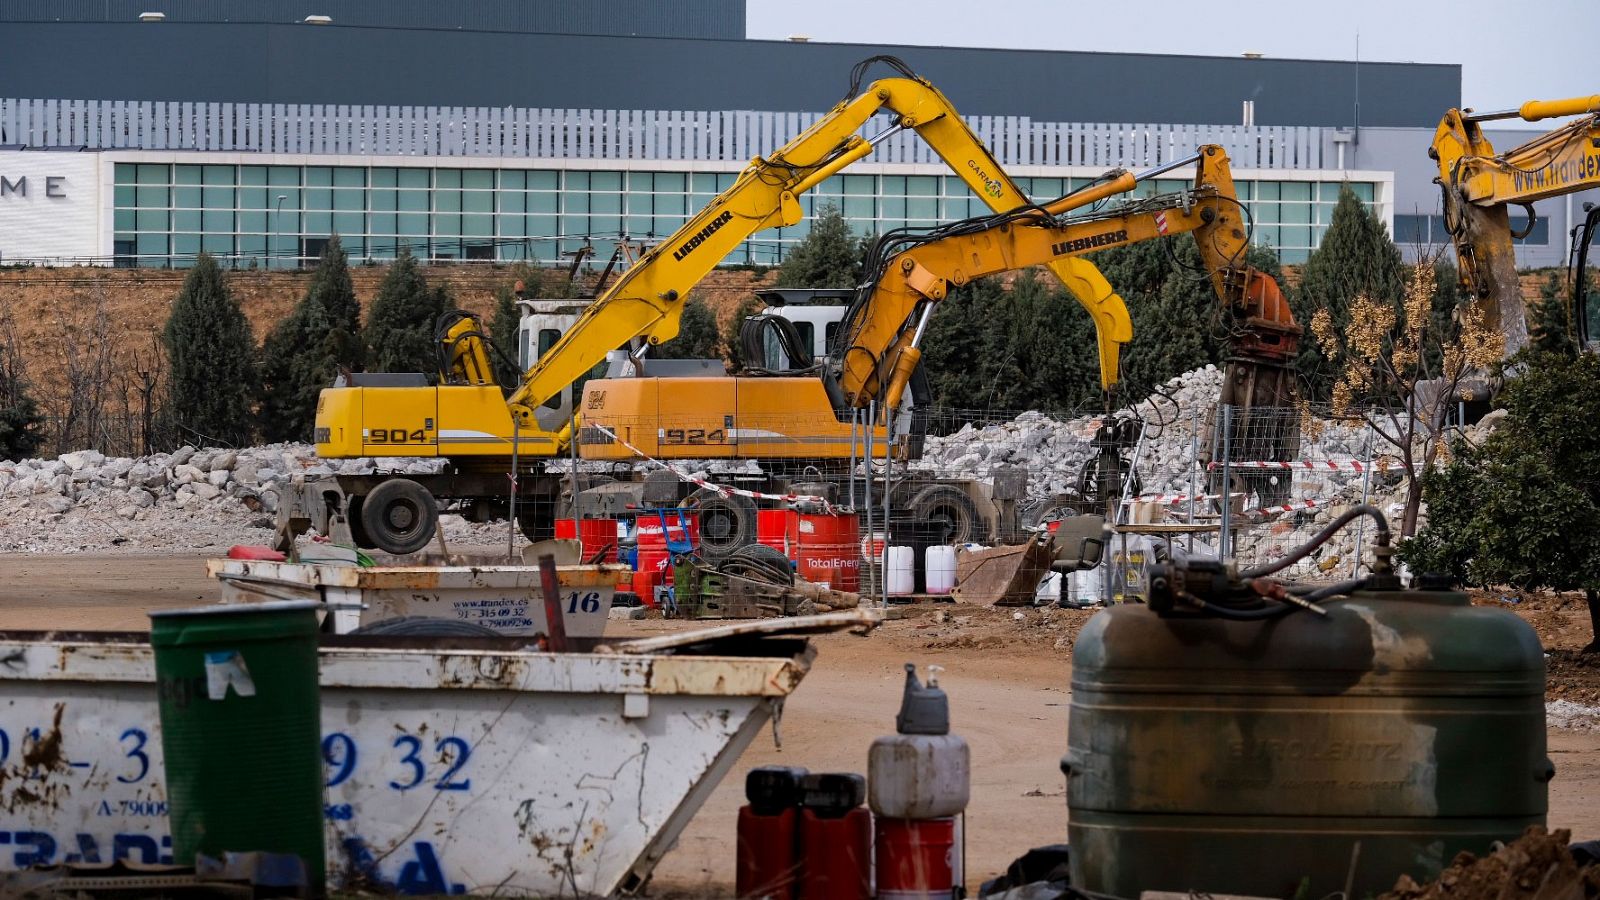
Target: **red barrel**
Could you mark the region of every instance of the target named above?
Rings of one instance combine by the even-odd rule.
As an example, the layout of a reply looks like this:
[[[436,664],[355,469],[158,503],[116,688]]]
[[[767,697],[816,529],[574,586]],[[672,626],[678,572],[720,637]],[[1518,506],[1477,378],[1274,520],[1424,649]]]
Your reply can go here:
[[[798,577],[810,582],[827,585],[836,590],[857,592],[860,581],[859,522],[854,514],[815,515],[790,512],[790,526]]]
[[[661,520],[658,516],[640,516],[636,521],[636,535],[637,557],[633,582],[633,592],[649,606],[654,606],[655,586],[673,583],[670,554],[667,548]],[[692,515],[684,514],[683,520],[692,543],[698,543],[698,521]],[[669,514],[666,520],[675,540],[680,540],[682,536],[677,515]]]
[[[580,539],[583,562],[613,563],[617,561],[618,532],[616,519],[594,518],[580,520],[558,519],[555,524],[555,538],[560,539]]]
[[[757,539],[759,543],[773,548],[783,553],[793,561],[793,553],[790,542],[790,519],[793,514],[789,509],[764,509],[757,512]]]
[[[870,879],[872,843],[872,815],[867,808],[857,807],[838,817],[831,817],[809,808],[800,809],[799,834],[803,855],[799,876],[798,900],[868,900],[872,897]]]
[[[880,817],[876,819],[876,897],[880,900],[947,900],[961,877],[955,837],[955,817],[915,820]]]
[[[771,898],[775,900],[794,900],[797,877],[800,866],[797,857],[797,832],[798,808],[787,808],[775,813],[763,814],[749,804],[740,808],[738,815],[736,853],[736,895],[741,898]]]

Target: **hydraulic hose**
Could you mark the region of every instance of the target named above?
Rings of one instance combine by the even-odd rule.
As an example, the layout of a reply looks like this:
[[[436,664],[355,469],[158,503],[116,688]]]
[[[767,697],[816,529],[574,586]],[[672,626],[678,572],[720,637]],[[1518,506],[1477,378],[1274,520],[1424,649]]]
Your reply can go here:
[[[1377,531],[1375,539],[1378,546],[1388,546],[1390,539],[1390,531],[1388,521],[1381,511],[1368,503],[1350,509],[1334,519],[1331,523],[1305,543],[1280,559],[1240,573],[1239,577],[1246,580],[1268,576],[1282,570],[1307,557],[1311,552],[1326,542],[1357,517],[1365,515],[1375,520]]]

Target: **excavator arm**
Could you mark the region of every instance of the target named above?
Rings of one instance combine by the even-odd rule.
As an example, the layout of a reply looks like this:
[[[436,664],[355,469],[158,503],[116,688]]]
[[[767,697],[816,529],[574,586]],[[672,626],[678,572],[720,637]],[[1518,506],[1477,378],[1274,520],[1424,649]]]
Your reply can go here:
[[[1535,219],[1531,203],[1600,186],[1600,94],[1552,101],[1531,101],[1516,109],[1484,113],[1453,109],[1442,118],[1428,154],[1438,164],[1444,219],[1459,261],[1459,275],[1464,289],[1480,303],[1488,323],[1506,333],[1508,355],[1526,345],[1528,333],[1514,254],[1514,239],[1525,235],[1511,232],[1508,207],[1519,204],[1527,209],[1529,229]],[[1530,122],[1568,116],[1584,116],[1499,155],[1482,131],[1481,122],[1514,118]]]
[[[1114,172],[1095,184],[1045,205],[956,223],[934,231],[902,251],[882,258],[861,302],[844,323],[844,339],[828,362],[842,405],[860,408],[872,400],[895,407],[920,359],[919,339],[934,308],[951,290],[985,275],[1071,259],[1093,251],[1184,233],[1193,233],[1214,290],[1231,317],[1230,372],[1221,401],[1247,407],[1287,405],[1295,398],[1291,364],[1301,331],[1274,279],[1244,263],[1249,236],[1242,206],[1237,200],[1227,155],[1220,146],[1207,145],[1192,157],[1137,174]],[[1195,187],[1178,193],[1125,202],[1105,211],[1069,217],[1065,214],[1135,187],[1137,183],[1191,163],[1196,165]],[[1116,382],[1115,370],[1102,380],[1108,388]]]
[[[1016,209],[1029,203],[940,91],[891,59],[908,77],[882,79],[842,102],[810,128],[767,157],[754,159],[731,186],[626,272],[525,375],[508,402],[514,421],[522,428],[536,428],[533,410],[602,360],[606,353],[642,336],[654,345],[675,337],[687,291],[753,233],[768,228],[796,224],[803,216],[797,197],[871,152],[877,144],[899,130],[914,129],[989,208],[999,211]],[[1085,260],[1066,257],[1045,261],[1096,320],[1103,370],[1115,372],[1118,347],[1132,335],[1126,307],[1095,267]],[[855,133],[883,109],[896,114],[894,127],[868,140]]]

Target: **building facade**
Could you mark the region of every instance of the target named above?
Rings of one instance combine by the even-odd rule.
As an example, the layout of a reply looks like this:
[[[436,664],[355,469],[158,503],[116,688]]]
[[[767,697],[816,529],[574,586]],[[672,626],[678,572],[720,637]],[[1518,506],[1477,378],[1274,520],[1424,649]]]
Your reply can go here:
[[[619,241],[648,245],[666,237],[733,180],[749,161],[797,135],[839,96],[852,63],[879,51],[901,56],[945,90],[1023,190],[1045,202],[1113,168],[1153,168],[1214,142],[1228,149],[1255,240],[1295,264],[1318,245],[1342,186],[1370,205],[1415,255],[1446,246],[1427,146],[1437,117],[1460,102],[1458,67],[1417,65],[836,45],[741,40],[744,10],[738,0],[685,4],[689,14],[662,22],[664,4],[636,1],[434,4],[281,0],[259,3],[65,1],[10,4],[3,15],[20,51],[0,58],[0,159],[0,263],[184,266],[205,251],[239,266],[297,266],[336,232],[353,258],[382,260],[404,250],[428,259],[557,261],[587,248],[603,260]],[[859,235],[981,214],[985,208],[914,134],[902,133],[801,199],[808,216],[826,203],[838,207]],[[1562,261],[1566,231],[1579,215],[1570,201],[1546,201],[1519,251],[1526,266]],[[754,235],[728,262],[773,265],[809,230],[809,220]],[[62,40],[87,49],[70,66],[44,48]],[[1141,187],[1147,193],[1179,189],[1188,182],[1179,171]],[[655,74],[680,71],[693,59],[695,77],[677,83]],[[1039,91],[1038,84],[1102,84],[1077,91]],[[870,135],[890,126],[882,117],[862,130]],[[778,71],[819,73],[814,77],[772,77]],[[1522,137],[1496,134],[1505,147]],[[305,24],[316,13],[333,24]]]

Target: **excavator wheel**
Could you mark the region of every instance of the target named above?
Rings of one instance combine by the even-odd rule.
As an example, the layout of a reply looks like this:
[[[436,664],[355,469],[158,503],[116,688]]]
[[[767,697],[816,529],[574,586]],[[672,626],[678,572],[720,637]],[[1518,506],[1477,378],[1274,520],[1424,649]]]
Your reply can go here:
[[[426,489],[416,482],[401,478],[393,478],[380,484],[366,495],[360,506],[359,518],[361,525],[375,547],[386,552],[400,555],[414,553],[427,546],[436,533],[439,515],[436,501]]]
[[[699,549],[702,556],[713,561],[723,559],[738,549],[757,542],[757,507],[751,498],[733,495],[725,497],[708,488],[702,488],[691,494],[685,503],[686,508],[693,509],[699,516]]]

